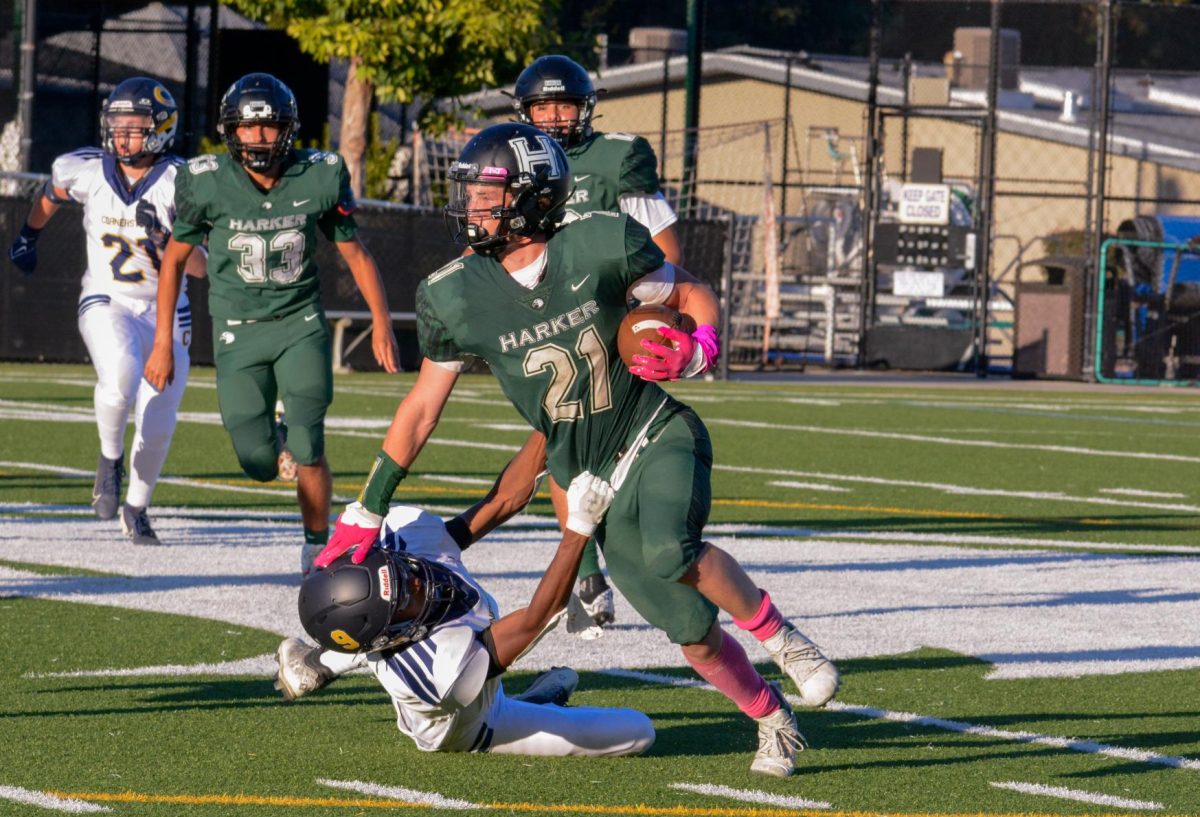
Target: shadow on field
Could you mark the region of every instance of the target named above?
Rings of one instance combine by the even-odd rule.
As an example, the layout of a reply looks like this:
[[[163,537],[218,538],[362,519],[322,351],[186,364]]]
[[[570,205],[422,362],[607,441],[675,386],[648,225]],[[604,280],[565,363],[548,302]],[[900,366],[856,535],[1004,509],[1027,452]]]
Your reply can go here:
[[[389,700],[385,691],[369,676],[345,678],[300,702],[286,702],[274,688],[272,678],[223,678],[215,680],[179,679],[181,680],[108,677],[88,683],[48,687],[26,693],[33,696],[101,693],[106,696],[119,695],[130,704],[124,706],[76,707],[63,709],[0,711],[0,718],[35,718],[73,716],[134,715],[167,712],[261,709],[279,707],[313,707],[346,706],[387,707]]]

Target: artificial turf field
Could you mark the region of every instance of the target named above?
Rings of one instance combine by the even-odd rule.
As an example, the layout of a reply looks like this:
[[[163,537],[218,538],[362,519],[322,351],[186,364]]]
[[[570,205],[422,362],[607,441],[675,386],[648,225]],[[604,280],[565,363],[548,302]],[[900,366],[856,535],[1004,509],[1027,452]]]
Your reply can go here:
[[[837,660],[844,676],[839,698],[824,711],[797,713],[812,746],[786,781],[750,774],[755,729],[720,696],[696,684],[676,652],[618,597],[618,623],[596,642],[553,633],[505,679],[511,693],[551,664],[569,663],[583,671],[578,704],[635,706],[652,716],[659,738],[647,756],[616,761],[421,754],[397,732],[387,698],[370,677],[353,674],[297,704],[283,704],[271,684],[272,652],[283,635],[300,635],[294,608],[299,527],[290,485],[251,483],[240,472],[217,414],[211,369],[195,371],[151,515],[165,547],[127,547],[115,522],[96,521],[87,506],[96,452],[89,367],[0,364],[0,737],[0,816],[107,810],[122,815],[449,814],[466,808],[508,814],[1087,814],[1110,813],[1200,814],[1200,696],[1200,398],[1186,391],[1013,384],[795,381],[678,384],[672,391],[697,408],[713,435],[716,460],[710,539],[736,555],[785,613]],[[519,419],[487,375],[462,378],[436,435],[395,497],[448,514],[474,501],[525,435]],[[326,443],[339,496],[356,493],[394,408],[413,376],[339,375]],[[467,552],[465,562],[507,610],[527,598],[557,541],[544,495],[523,515]],[[766,654],[744,641],[756,661]]]

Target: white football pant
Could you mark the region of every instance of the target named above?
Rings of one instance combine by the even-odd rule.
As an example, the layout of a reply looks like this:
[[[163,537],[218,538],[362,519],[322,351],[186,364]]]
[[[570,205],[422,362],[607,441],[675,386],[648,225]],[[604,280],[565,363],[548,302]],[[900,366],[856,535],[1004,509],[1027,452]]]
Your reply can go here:
[[[654,744],[655,733],[651,720],[642,712],[626,708],[564,707],[551,704],[536,704],[508,698],[498,677],[486,682],[480,697],[466,708],[465,719],[454,728],[455,735],[438,747],[438,751],[465,752],[483,750],[491,753],[539,756],[565,756],[608,757],[640,754]],[[346,654],[324,649],[320,657],[321,663],[338,675],[367,665],[365,654]]]
[[[543,756],[611,757],[640,754],[654,744],[655,732],[649,717],[637,710],[623,708],[558,706],[551,704],[536,704],[507,698],[501,685],[492,704],[484,716],[482,727],[491,730],[490,745],[486,750],[491,753]],[[470,751],[470,747],[443,746],[444,750]]]
[[[125,430],[130,408],[134,409],[135,434],[131,453],[126,503],[135,507],[147,507],[167,455],[189,370],[190,312],[186,306],[180,308],[187,316],[176,315],[174,334],[174,380],[160,394],[143,378],[143,370],[153,346],[156,312],[155,302],[110,295],[108,302],[94,302],[81,307],[78,324],[97,375],[94,403],[102,456],[116,460],[123,455]]]

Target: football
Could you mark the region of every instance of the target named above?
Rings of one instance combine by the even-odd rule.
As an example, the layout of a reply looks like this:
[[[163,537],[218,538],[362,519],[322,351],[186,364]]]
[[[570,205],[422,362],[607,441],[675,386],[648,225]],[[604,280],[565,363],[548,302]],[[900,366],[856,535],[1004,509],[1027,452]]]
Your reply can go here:
[[[645,355],[651,354],[640,345],[643,338],[665,345],[670,345],[670,341],[660,335],[658,331],[659,327],[669,327],[690,333],[696,328],[693,320],[688,316],[664,305],[641,305],[630,311],[622,321],[618,330],[617,341],[619,353],[626,366],[635,365],[632,359],[634,354]]]

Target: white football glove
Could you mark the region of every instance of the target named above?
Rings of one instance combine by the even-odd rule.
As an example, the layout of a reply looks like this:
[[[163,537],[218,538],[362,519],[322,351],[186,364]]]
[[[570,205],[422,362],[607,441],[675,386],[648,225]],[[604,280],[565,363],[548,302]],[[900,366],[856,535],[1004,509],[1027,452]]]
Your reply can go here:
[[[585,470],[573,479],[567,491],[568,512],[566,526],[568,530],[591,537],[613,500],[615,492],[607,482]]]

